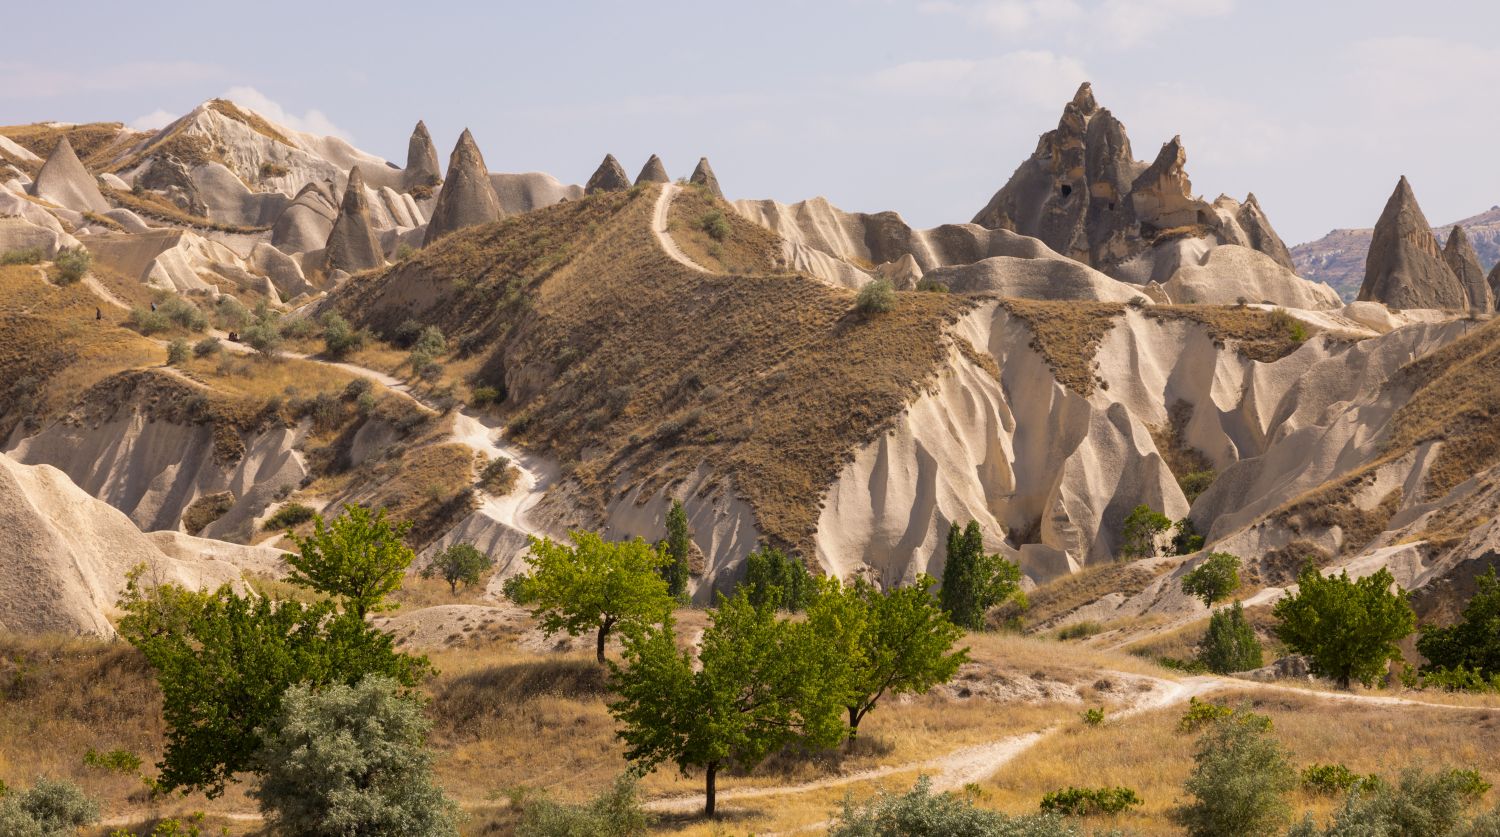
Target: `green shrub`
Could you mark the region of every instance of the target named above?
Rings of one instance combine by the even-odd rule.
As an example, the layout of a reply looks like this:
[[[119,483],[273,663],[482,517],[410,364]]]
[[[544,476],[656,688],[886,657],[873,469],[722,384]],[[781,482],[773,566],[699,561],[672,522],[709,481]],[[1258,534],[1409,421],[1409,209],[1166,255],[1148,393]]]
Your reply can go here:
[[[342,399],[348,401],[357,401],[364,396],[370,393],[373,387],[372,382],[366,378],[360,377],[352,380],[347,384],[341,395]]]
[[[897,796],[883,792],[858,806],[847,796],[841,811],[829,828],[828,837],[995,837],[1078,837],[1079,831],[1056,814],[1046,813],[1030,816],[1014,817],[975,806],[969,797],[932,793],[930,779],[922,775],[911,791]]]
[[[253,319],[250,311],[235,297],[226,294],[220,296],[215,305],[214,318],[221,328],[229,330],[240,330],[250,325]]]
[[[201,358],[219,353],[222,349],[220,341],[218,337],[210,336],[196,342],[193,347],[193,352],[194,356]]]
[[[146,337],[169,330],[172,326],[171,322],[164,313],[138,306],[131,309],[125,324]]]
[[[1091,637],[1101,632],[1104,628],[1100,623],[1093,621],[1082,621],[1060,628],[1056,633],[1056,638],[1063,641]]]
[[[0,265],[20,265],[24,264],[33,265],[41,263],[45,257],[45,251],[39,247],[30,247],[10,250],[0,254]]]
[[[441,356],[447,349],[447,342],[441,330],[435,326],[426,326],[420,333],[413,344],[412,349],[413,353],[420,352],[432,357]]]
[[[1415,685],[1422,687],[1442,689],[1448,691],[1461,691],[1479,693],[1500,693],[1500,672],[1487,675],[1461,666],[1453,669],[1443,668],[1424,669],[1417,677]]]
[[[1173,536],[1171,546],[1173,555],[1189,555],[1200,551],[1205,545],[1205,537],[1198,533],[1191,519],[1184,517],[1172,525]]]
[[[703,215],[700,221],[700,228],[716,241],[722,241],[729,236],[731,229],[729,222],[721,210],[714,209]]]
[[[498,388],[490,386],[479,386],[473,388],[471,391],[470,403],[475,406],[484,406],[501,401],[501,393]]]
[[[1233,594],[1240,586],[1239,569],[1242,563],[1236,555],[1214,551],[1181,578],[1181,588],[1185,594],[1198,598],[1209,608]]]
[[[1144,802],[1133,789],[1126,787],[1111,787],[1085,788],[1071,787],[1046,793],[1040,803],[1041,811],[1068,816],[1110,815],[1119,813],[1133,806],[1140,806]]]
[[[1105,711],[1102,707],[1086,709],[1080,716],[1081,719],[1086,726],[1093,727],[1102,726],[1106,719],[1106,715]]]
[[[778,549],[768,546],[763,546],[746,556],[746,575],[743,584],[750,602],[757,608],[768,605],[780,610],[795,612],[804,610],[813,591],[813,583],[805,565],[801,560],[787,555]]]
[[[181,518],[184,529],[187,533],[195,536],[202,532],[207,526],[220,518],[232,508],[237,500],[231,491],[222,491],[203,495],[188,506],[184,511]]]
[[[1478,691],[1493,691],[1500,683],[1500,601],[1500,581],[1492,566],[1485,575],[1477,578],[1477,592],[1466,604],[1459,621],[1448,627],[1425,627],[1417,642],[1417,650],[1429,661],[1424,670],[1430,682],[1443,688],[1459,688]]]
[[[616,779],[611,788],[584,805],[564,805],[541,796],[526,800],[520,822],[516,828],[516,837],[634,837],[647,834],[649,820],[640,803],[638,792],[638,777],[630,771]]]
[[[282,506],[266,520],[263,527],[265,531],[275,531],[288,529],[310,520],[316,515],[315,511],[308,506],[295,502],[289,502]]]
[[[1156,538],[1172,526],[1172,520],[1165,515],[1155,511],[1144,503],[1134,508],[1127,516],[1123,524],[1121,551],[1122,556],[1128,559],[1154,557],[1157,553]]]
[[[63,283],[68,284],[79,281],[88,273],[92,265],[92,256],[88,250],[80,246],[61,250],[54,259],[59,278]]]
[[[279,333],[284,337],[296,340],[312,338],[318,331],[318,323],[309,317],[293,317],[281,318],[276,321]]]
[[[1194,734],[1215,723],[1229,718],[1234,715],[1235,710],[1229,706],[1199,700],[1193,696],[1187,709],[1179,720],[1177,728],[1180,733]]]
[[[1188,473],[1178,479],[1179,486],[1190,504],[1209,488],[1218,476],[1215,471],[1211,470],[1196,471]]]
[[[423,329],[423,325],[415,319],[407,319],[400,323],[391,334],[391,341],[401,348],[410,348],[415,344]]]
[[[950,289],[946,283],[936,279],[923,278],[918,281],[916,285],[916,290],[924,292],[949,293]]]
[[[250,792],[275,833],[300,834],[397,834],[429,837],[457,834],[458,809],[434,782],[425,737],[430,725],[418,700],[404,695],[395,679],[369,674],[352,687],[338,682],[316,690],[307,685],[292,685],[282,699],[280,711],[263,732],[263,743],[254,760],[258,779]]]
[[[348,321],[337,313],[330,313],[323,318],[323,338],[328,356],[337,359],[345,357],[363,346],[365,339],[364,333],[353,328]]]
[[[1173,818],[1193,837],[1268,837],[1278,832],[1291,816],[1286,798],[1297,778],[1281,746],[1270,735],[1270,718],[1243,711],[1213,723],[1199,739],[1194,756],[1195,768],[1183,787],[1191,799],[1173,810]]]
[[[168,343],[167,350],[167,364],[173,366],[179,366],[187,362],[190,356],[190,349],[186,340],[179,337],[172,340]]]
[[[81,827],[99,821],[99,805],[74,784],[66,780],[51,780],[39,777],[31,788],[23,792],[11,792],[0,799],[0,835],[23,837],[50,837],[73,834]]]
[[[1328,827],[1320,831],[1310,816],[1288,833],[1288,837],[1365,837],[1494,837],[1500,824],[1494,814],[1471,822],[1465,813],[1490,787],[1474,771],[1458,770],[1427,772],[1417,769],[1405,770],[1394,785],[1384,782],[1354,787]]]
[[[1313,764],[1304,768],[1301,773],[1301,785],[1308,792],[1325,795],[1338,795],[1355,789],[1364,790],[1379,788],[1381,781],[1377,776],[1357,774],[1341,763],[1333,764]]]
[[[93,748],[89,748],[83,758],[83,763],[89,767],[128,775],[132,775],[139,771],[143,760],[133,752],[123,749],[116,749],[105,752],[98,751]]]
[[[888,312],[894,308],[896,300],[896,295],[893,284],[888,279],[880,278],[872,281],[861,288],[856,296],[856,311],[865,316]]]
[[[1237,601],[1232,606],[1219,609],[1212,614],[1207,631],[1198,648],[1198,658],[1208,670],[1218,674],[1226,674],[1259,668],[1264,664],[1262,646],[1253,628],[1245,617],[1241,603]]]
[[[241,334],[242,341],[265,357],[276,357],[282,342],[282,334],[274,322],[262,320],[246,328]]]
[[[1288,339],[1296,343],[1305,342],[1309,336],[1304,323],[1283,309],[1277,308],[1270,312],[1269,317],[1273,328],[1281,333]]]
[[[467,587],[478,583],[484,573],[494,566],[493,559],[468,543],[455,543],[438,554],[421,572],[423,578],[441,577],[449,584],[451,593],[456,595],[458,585],[462,584]]]
[[[158,303],[157,312],[168,319],[175,326],[188,331],[202,331],[208,326],[207,318],[197,306],[181,297],[171,296]]]

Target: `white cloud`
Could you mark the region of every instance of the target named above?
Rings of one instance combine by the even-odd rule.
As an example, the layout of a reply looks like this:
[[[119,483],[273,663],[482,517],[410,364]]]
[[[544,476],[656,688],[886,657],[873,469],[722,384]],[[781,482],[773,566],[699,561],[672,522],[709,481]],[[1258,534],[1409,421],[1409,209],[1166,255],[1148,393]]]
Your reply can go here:
[[[1129,47],[1142,45],[1158,32],[1183,19],[1221,17],[1233,11],[1235,0],[927,0],[918,4],[918,10],[931,14],[956,15],[1005,37],[1066,34],[1093,47]]]
[[[1087,79],[1087,72],[1078,60],[1043,50],[1026,50],[984,59],[948,59],[907,62],[877,72],[871,79],[874,85],[888,94],[959,99],[1008,100],[1034,106],[1059,108],[1071,98],[1079,84]]]
[[[158,109],[150,113],[141,116],[127,123],[130,128],[139,131],[156,131],[177,119],[180,114],[174,114],[163,109]]]
[[[350,137],[344,130],[335,125],[327,115],[316,109],[309,109],[300,115],[294,114],[255,88],[248,86],[234,86],[224,93],[223,97],[255,112],[272,122],[290,129],[318,135],[335,136],[350,142]]]

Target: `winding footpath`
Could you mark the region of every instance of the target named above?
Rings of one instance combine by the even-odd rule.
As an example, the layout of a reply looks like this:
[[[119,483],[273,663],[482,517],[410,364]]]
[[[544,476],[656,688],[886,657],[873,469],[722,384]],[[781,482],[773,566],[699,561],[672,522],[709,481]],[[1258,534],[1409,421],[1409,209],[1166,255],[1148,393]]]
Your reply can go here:
[[[671,203],[682,187],[674,183],[668,183],[663,185],[655,205],[652,226],[652,230],[659,244],[669,257],[675,261],[697,272],[706,273],[712,272],[695,262],[682,251],[670,234],[669,229],[669,215]]]

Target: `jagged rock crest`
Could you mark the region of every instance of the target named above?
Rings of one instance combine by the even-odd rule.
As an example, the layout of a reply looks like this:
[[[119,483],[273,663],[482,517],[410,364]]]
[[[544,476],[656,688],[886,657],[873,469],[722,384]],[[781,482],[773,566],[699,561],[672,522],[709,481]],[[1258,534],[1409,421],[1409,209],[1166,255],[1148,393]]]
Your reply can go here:
[[[1295,270],[1289,249],[1271,226],[1254,193],[1249,193],[1235,216],[1248,239],[1251,247],[1269,256],[1278,263],[1290,270]]]
[[[74,211],[103,213],[110,210],[110,205],[103,196],[93,175],[88,172],[76,155],[67,138],[61,137],[39,171],[30,189],[32,195]]]
[[[1460,281],[1445,261],[1424,215],[1406,178],[1402,176],[1387,203],[1375,227],[1366,263],[1365,277],[1358,296],[1359,301],[1377,301],[1396,308],[1435,308],[1462,310],[1468,308],[1468,295]]]
[[[600,192],[615,192],[628,190],[631,186],[631,181],[622,166],[612,154],[607,155],[585,185],[585,194],[590,195]]]
[[[691,184],[703,186],[717,198],[723,199],[723,194],[718,181],[706,157],[701,157],[689,180]]]
[[[451,155],[444,184],[438,195],[424,238],[425,247],[444,235],[462,228],[494,221],[502,216],[500,204],[481,153],[469,130],[464,129]]]
[[[327,272],[339,269],[352,273],[384,265],[383,253],[371,223],[363,176],[358,166],[351,169],[339,213],[325,245],[325,267]]]
[[[635,181],[636,186],[647,183],[670,183],[670,178],[659,156],[652,154],[639,173]]]
[[[402,188],[406,192],[429,190],[442,182],[441,171],[437,153],[431,137],[424,122],[419,120],[415,127],[409,140],[406,166],[403,171]]]

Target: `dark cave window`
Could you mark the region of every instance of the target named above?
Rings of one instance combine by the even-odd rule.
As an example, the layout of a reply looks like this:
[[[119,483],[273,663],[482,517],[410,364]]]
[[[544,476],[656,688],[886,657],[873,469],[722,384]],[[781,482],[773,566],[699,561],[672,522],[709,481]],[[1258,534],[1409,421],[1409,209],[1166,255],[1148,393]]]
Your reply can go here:
[[[1063,184],[1060,189],[1062,198],[1066,198],[1070,196],[1072,192],[1072,186],[1068,184]]]

